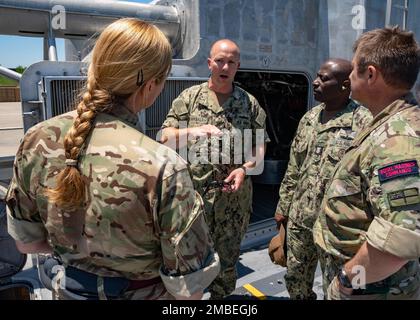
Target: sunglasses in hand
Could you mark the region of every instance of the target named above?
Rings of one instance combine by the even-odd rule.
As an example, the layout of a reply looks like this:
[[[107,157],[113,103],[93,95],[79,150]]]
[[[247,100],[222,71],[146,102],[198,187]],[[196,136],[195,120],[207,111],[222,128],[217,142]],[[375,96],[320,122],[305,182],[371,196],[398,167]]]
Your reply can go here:
[[[223,181],[217,181],[215,180],[208,183],[207,184],[204,191],[203,196],[204,197],[209,190],[214,189],[218,189],[222,190],[224,188],[228,188],[226,189],[232,190],[233,183],[227,183]]]

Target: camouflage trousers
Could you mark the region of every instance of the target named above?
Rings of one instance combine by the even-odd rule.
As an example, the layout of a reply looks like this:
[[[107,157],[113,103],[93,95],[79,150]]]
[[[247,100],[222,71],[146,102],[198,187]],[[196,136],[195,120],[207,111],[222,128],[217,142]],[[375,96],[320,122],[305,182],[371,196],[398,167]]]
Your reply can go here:
[[[241,241],[245,234],[248,226],[251,213],[252,203],[252,188],[251,181],[247,179],[239,191],[235,193],[223,193],[217,190],[214,195],[210,194],[203,198],[206,209],[206,218],[214,245],[215,251],[219,254],[221,265],[221,269],[219,274],[208,288],[211,295],[211,299],[222,299],[230,294],[235,290],[237,277],[236,264],[239,258]]]
[[[339,268],[330,255],[320,247],[316,245],[319,260],[321,267],[322,274],[323,288],[324,300],[327,300],[328,294],[328,288],[334,278],[338,273],[339,272]]]
[[[306,300],[314,300],[318,297],[313,290],[314,277],[318,260],[318,253],[313,238],[312,230],[295,222],[289,218],[287,225],[287,272],[284,278],[285,278],[286,286],[291,299]]]

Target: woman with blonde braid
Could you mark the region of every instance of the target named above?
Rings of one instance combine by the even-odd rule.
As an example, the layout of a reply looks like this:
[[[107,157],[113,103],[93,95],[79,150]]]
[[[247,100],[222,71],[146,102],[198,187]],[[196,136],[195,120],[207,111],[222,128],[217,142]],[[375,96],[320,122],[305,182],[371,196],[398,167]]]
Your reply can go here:
[[[171,67],[171,46],[162,32],[153,25],[134,19],[121,19],[108,26],[99,37],[93,51],[85,90],[75,111],[47,120],[31,128],[25,136],[16,156],[13,179],[9,188],[7,197],[9,233],[13,236],[20,251],[26,253],[52,253],[65,266],[66,284],[55,288],[56,297],[63,299],[93,298],[134,299],[200,299],[203,291],[217,275],[219,268],[219,259],[213,248],[203,214],[202,199],[195,193],[185,162],[169,149],[150,139],[139,131],[137,113],[151,105],[160,93]]]

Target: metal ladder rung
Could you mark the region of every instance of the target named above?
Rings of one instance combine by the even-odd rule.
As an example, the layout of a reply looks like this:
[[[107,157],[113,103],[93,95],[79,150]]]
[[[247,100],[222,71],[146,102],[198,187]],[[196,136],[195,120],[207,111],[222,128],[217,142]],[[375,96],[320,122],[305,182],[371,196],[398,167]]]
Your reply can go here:
[[[407,25],[407,19],[409,8],[409,1],[407,0],[404,1],[404,5],[399,5],[397,4],[393,5],[393,0],[387,0],[386,10],[385,23],[385,27],[386,27],[390,26],[392,11],[393,8],[399,9],[403,11],[403,16],[402,29],[406,31]]]

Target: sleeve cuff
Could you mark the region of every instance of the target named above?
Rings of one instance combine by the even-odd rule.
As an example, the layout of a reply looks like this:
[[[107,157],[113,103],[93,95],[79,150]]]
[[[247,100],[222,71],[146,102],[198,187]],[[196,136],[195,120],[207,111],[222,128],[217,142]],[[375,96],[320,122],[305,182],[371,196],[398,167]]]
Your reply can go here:
[[[179,122],[175,120],[165,120],[162,125],[161,127],[161,131],[162,130],[166,128],[174,128],[178,129],[179,127]]]
[[[281,215],[285,217],[288,217],[288,209],[284,208],[285,207],[281,205],[281,201],[279,201],[276,209],[275,215]]]
[[[47,232],[42,222],[32,222],[21,220],[15,219],[11,214],[9,209],[7,207],[7,220],[8,232],[12,238],[16,240],[24,243],[28,243],[42,241],[47,239]]]
[[[210,262],[205,267],[201,269],[188,274],[183,275],[179,276],[169,276],[165,274],[160,269],[160,275],[166,288],[171,295],[176,296],[189,297],[193,294],[199,292],[203,292],[205,288],[207,288],[216,277],[220,270],[220,262],[218,254],[215,253],[209,258]]]
[[[420,258],[420,234],[418,233],[396,225],[381,218],[375,217],[368,230],[366,236],[368,243],[379,250],[387,252],[401,258],[408,260],[414,260]]]
[[[322,224],[319,218],[320,217],[318,217],[314,224],[313,229],[313,238],[314,242],[317,246],[325,251],[327,251],[327,247],[325,243],[324,237],[322,231]]]

